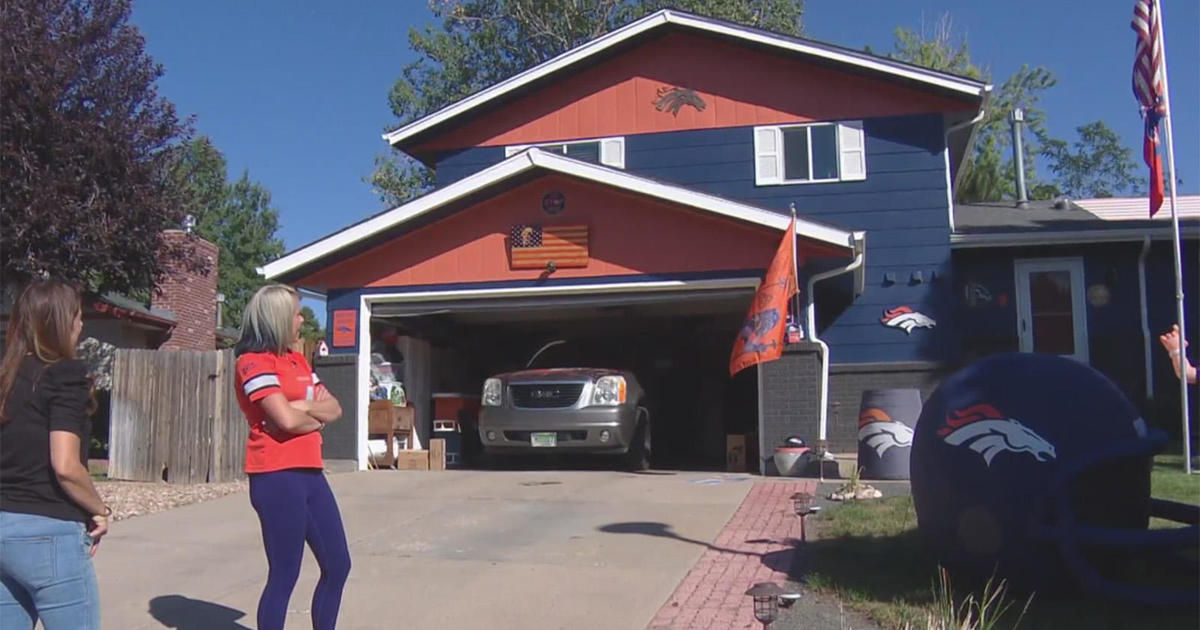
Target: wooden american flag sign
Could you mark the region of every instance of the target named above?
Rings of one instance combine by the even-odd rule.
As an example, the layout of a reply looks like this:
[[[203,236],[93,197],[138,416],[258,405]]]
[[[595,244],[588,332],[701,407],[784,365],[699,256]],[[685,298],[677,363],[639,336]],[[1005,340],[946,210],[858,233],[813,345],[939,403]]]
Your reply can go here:
[[[510,253],[511,269],[545,269],[551,261],[557,268],[586,267],[589,261],[589,229],[587,225],[567,225],[543,226],[536,224],[519,224],[512,227],[510,235],[511,246]]]

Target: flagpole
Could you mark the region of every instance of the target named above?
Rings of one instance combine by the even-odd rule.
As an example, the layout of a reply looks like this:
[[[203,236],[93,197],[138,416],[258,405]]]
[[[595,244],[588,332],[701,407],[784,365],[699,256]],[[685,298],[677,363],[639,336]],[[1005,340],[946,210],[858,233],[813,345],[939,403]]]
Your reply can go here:
[[[1184,461],[1186,474],[1192,475],[1190,432],[1188,418],[1189,404],[1187,376],[1185,310],[1185,298],[1183,290],[1181,241],[1179,221],[1177,209],[1177,191],[1171,113],[1164,38],[1165,23],[1160,0],[1154,0],[1155,8],[1159,23],[1158,34],[1158,45],[1161,56],[1161,64],[1163,92],[1164,122],[1170,191],[1170,206],[1173,231],[1173,246],[1177,321],[1179,329],[1179,355],[1174,358],[1178,361]]]
[[[793,297],[793,311],[797,328],[801,329],[799,320],[801,299],[799,289],[799,264],[797,244],[794,230],[790,236],[792,240],[793,270],[797,289],[796,293]],[[793,227],[796,219],[796,208],[794,202],[790,204],[790,210]]]

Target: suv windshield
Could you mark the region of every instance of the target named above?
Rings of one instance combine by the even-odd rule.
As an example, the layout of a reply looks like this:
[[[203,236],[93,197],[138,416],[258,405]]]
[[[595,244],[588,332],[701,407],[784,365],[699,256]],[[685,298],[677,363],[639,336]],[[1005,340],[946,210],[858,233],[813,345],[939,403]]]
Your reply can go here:
[[[612,340],[604,339],[595,340],[579,339],[552,339],[533,348],[530,353],[530,358],[524,369],[587,368],[626,369],[628,361],[621,358]]]
[[[564,340],[555,340],[543,345],[534,353],[526,364],[526,368],[533,369],[543,369],[555,367],[556,366],[551,364],[555,361],[554,357],[562,353],[559,349],[568,342]]]

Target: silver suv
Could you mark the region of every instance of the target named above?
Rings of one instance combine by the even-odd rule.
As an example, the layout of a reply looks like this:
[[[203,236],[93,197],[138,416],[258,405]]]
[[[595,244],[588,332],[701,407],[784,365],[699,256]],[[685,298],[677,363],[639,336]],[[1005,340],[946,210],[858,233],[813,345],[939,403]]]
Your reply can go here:
[[[490,455],[565,453],[609,454],[622,457],[627,468],[642,470],[648,467],[651,448],[649,411],[641,405],[645,394],[635,376],[627,370],[570,367],[549,369],[528,369],[497,375],[487,379],[484,385],[478,429],[484,452]],[[542,347],[527,364],[527,369],[545,350],[566,342],[558,341]]]

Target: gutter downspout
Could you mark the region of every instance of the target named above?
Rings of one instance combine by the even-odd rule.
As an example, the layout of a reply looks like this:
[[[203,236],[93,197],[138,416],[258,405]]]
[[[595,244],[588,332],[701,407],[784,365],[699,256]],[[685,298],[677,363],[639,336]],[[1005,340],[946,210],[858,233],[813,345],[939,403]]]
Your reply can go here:
[[[984,89],[984,93],[980,104],[979,113],[972,119],[952,125],[946,128],[944,133],[945,143],[948,149],[949,143],[949,136],[964,128],[976,125],[983,120],[987,113],[990,103],[992,86],[990,85]],[[977,127],[971,131],[964,149],[964,154],[963,158],[968,164],[971,159],[971,155],[978,129]],[[955,175],[953,184],[957,188],[959,179],[965,169],[960,168]]]
[[[856,235],[854,246],[855,256],[852,262],[845,266],[825,271],[814,275],[808,279],[806,297],[806,323],[810,340],[816,343],[820,349],[822,366],[822,381],[820,393],[818,451],[824,456],[827,444],[827,429],[830,363],[828,345],[817,336],[815,302],[813,288],[817,282],[859,269],[863,265],[865,258],[865,244],[861,238]]]
[[[1142,334],[1144,341],[1144,364],[1146,383],[1146,399],[1154,399],[1154,379],[1152,365],[1152,342],[1148,319],[1148,308],[1146,278],[1146,260],[1150,249],[1151,241],[1148,235],[1144,236],[1138,260],[1140,308]]]
[[[972,160],[971,153],[978,130],[977,124],[982,121],[986,114],[990,99],[991,89],[990,85],[985,89],[978,114],[972,119],[955,124],[945,128],[944,133],[944,144],[947,187],[949,223],[951,233],[955,232],[954,209],[954,192],[957,188],[963,173]],[[964,149],[964,155],[959,168],[951,181],[949,153],[951,135],[966,127],[973,127]]]

